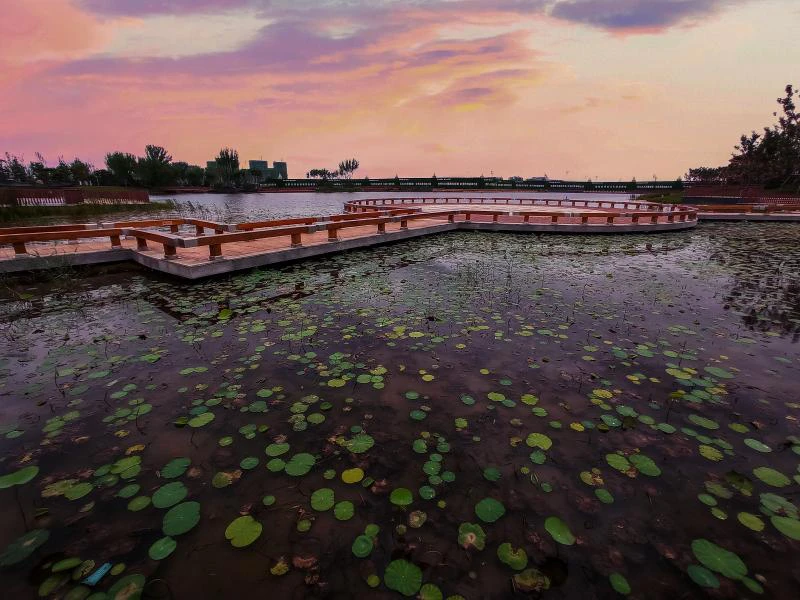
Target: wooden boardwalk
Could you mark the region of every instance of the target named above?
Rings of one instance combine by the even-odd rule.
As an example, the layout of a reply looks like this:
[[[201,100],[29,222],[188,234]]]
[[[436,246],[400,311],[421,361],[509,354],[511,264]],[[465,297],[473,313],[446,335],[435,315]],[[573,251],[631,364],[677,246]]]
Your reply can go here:
[[[466,202],[461,206],[413,205],[349,206],[345,214],[328,216],[230,224],[192,219],[175,219],[25,228],[0,229],[0,272],[6,273],[131,260],[155,270],[189,279],[194,279],[317,256],[455,230],[503,231],[520,233],[539,232],[580,234],[601,233],[647,233],[685,230],[697,225],[697,212],[695,208],[652,204],[620,202],[607,206],[587,207],[584,201],[558,201],[560,206],[486,205],[480,202]]]

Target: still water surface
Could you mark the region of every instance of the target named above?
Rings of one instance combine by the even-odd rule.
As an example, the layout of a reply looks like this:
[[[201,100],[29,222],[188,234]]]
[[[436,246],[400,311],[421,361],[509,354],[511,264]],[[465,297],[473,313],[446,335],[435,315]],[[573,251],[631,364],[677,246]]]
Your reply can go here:
[[[145,598],[400,598],[404,596],[483,598],[682,598],[796,598],[800,577],[800,402],[797,394],[800,364],[800,234],[793,224],[704,224],[692,231],[668,235],[576,237],[457,232],[189,285],[127,268],[31,284],[11,280],[0,292],[0,457],[0,583],[7,598],[119,598],[143,588]],[[231,198],[224,221],[255,210],[248,202],[272,202],[258,217],[298,215],[297,195]],[[79,582],[107,562],[116,567],[93,587]],[[339,210],[341,199],[325,197],[305,214]]]

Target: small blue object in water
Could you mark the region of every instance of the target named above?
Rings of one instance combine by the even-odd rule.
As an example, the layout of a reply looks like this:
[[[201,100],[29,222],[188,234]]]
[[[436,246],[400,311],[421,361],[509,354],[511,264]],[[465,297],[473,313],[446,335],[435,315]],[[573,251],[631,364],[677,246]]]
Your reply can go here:
[[[108,562],[102,565],[93,573],[91,575],[84,579],[83,583],[90,586],[94,586],[111,570],[112,564]]]

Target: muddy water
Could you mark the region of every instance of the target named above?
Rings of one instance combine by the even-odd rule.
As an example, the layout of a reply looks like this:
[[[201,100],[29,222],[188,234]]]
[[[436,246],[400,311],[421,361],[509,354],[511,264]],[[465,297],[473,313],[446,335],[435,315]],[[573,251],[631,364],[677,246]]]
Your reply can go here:
[[[401,597],[400,593],[477,598],[607,598],[628,591],[631,598],[794,598],[800,581],[797,519],[800,452],[797,387],[800,362],[800,230],[789,224],[713,224],[675,235],[579,237],[460,232],[192,285],[135,271],[63,273],[44,283],[4,282],[0,422],[0,483],[0,577],[6,597],[121,597],[140,588],[144,598],[298,598]],[[174,515],[199,503],[199,521],[176,533]],[[105,563],[120,565],[92,588],[77,581]],[[478,532],[478,549],[458,530]],[[189,459],[189,466],[164,468],[176,458]],[[507,557],[504,544],[525,552]]]

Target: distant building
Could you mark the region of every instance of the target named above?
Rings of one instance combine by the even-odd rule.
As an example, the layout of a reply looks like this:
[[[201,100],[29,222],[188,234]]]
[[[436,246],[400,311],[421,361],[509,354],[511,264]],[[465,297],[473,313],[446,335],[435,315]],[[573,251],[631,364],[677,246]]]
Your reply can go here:
[[[249,160],[249,166],[250,170],[258,171],[261,175],[262,181],[280,179],[288,179],[288,174],[287,163],[275,161],[270,169],[268,161],[260,160]]]

